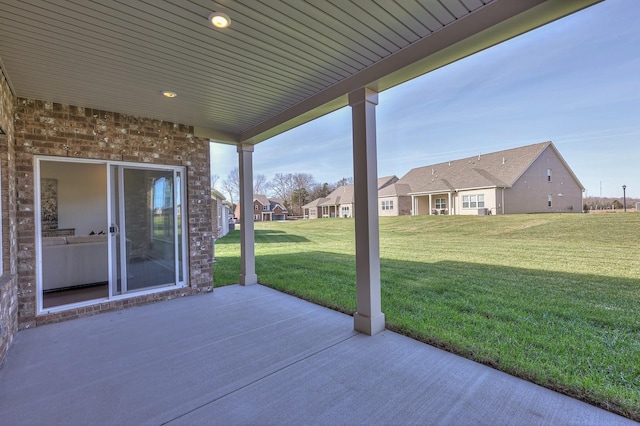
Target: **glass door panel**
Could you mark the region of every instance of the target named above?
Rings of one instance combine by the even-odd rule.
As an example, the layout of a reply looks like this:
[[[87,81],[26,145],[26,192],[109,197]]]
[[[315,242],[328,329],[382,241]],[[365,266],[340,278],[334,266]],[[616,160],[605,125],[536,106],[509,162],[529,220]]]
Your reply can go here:
[[[119,285],[116,289],[118,293],[127,293],[161,286],[174,285],[176,281],[177,250],[176,243],[176,215],[174,199],[174,172],[170,170],[139,169],[116,166],[117,186],[118,210],[115,226],[117,230],[116,243],[118,250],[116,254],[116,275],[120,275]]]
[[[41,248],[40,279],[42,291],[42,309],[108,298],[109,292],[107,283],[109,279],[107,221],[107,164],[38,160],[39,181],[38,185],[40,210]]]

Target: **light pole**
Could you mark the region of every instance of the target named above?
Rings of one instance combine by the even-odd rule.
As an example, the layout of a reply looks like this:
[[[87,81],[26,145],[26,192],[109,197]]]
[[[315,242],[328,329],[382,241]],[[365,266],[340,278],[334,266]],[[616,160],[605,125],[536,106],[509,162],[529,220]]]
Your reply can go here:
[[[623,202],[624,212],[626,212],[626,185],[622,185],[623,193]]]

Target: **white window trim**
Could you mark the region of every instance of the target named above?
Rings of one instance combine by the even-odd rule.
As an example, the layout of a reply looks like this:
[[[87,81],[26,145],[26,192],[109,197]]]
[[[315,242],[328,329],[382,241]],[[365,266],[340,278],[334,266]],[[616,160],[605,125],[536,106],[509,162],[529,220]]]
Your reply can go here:
[[[34,191],[36,259],[36,315],[55,313],[88,306],[92,306],[100,303],[132,298],[150,294],[161,293],[189,286],[189,241],[187,224],[189,223],[188,208],[182,208],[182,246],[185,251],[183,255],[183,281],[171,286],[147,289],[120,295],[114,295],[104,298],[47,308],[43,308],[42,281],[42,243],[40,177],[40,161],[48,161],[105,165],[107,173],[107,181],[109,181],[109,171],[112,165],[142,169],[161,169],[181,172],[181,192],[185,206],[187,201],[186,192],[187,179],[186,177],[187,171],[186,167],[157,164],[153,164],[77,158],[34,155],[33,165],[34,169]],[[111,203],[111,195],[108,190],[107,197],[107,204]],[[111,264],[111,250],[109,250],[109,261]]]

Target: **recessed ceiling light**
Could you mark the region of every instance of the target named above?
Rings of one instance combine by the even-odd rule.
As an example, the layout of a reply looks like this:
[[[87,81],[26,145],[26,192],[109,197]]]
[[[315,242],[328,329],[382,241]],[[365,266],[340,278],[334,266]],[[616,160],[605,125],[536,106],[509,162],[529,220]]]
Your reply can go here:
[[[230,24],[230,20],[229,16],[223,13],[219,12],[215,12],[210,14],[208,18],[211,24],[217,28],[224,29],[222,28],[227,28]]]
[[[162,91],[162,95],[168,98],[175,98],[177,95],[178,94],[172,91]]]

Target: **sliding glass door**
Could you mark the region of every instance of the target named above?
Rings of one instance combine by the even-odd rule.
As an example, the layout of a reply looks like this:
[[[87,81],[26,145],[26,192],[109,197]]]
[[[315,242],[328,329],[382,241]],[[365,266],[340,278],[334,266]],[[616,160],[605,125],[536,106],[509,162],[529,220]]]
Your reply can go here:
[[[186,262],[183,226],[183,168],[175,167],[142,166],[98,161],[61,160],[54,158],[40,158],[38,162],[39,182],[37,196],[39,215],[39,250],[40,258],[38,279],[40,288],[39,311],[50,310],[63,306],[94,303],[144,291],[151,292],[178,285],[185,285]]]
[[[182,230],[181,193],[181,172],[169,169],[138,168],[112,165],[112,224],[111,229],[113,240],[112,255],[115,260],[112,267],[112,294],[124,294],[147,289],[174,285],[183,281]]]

